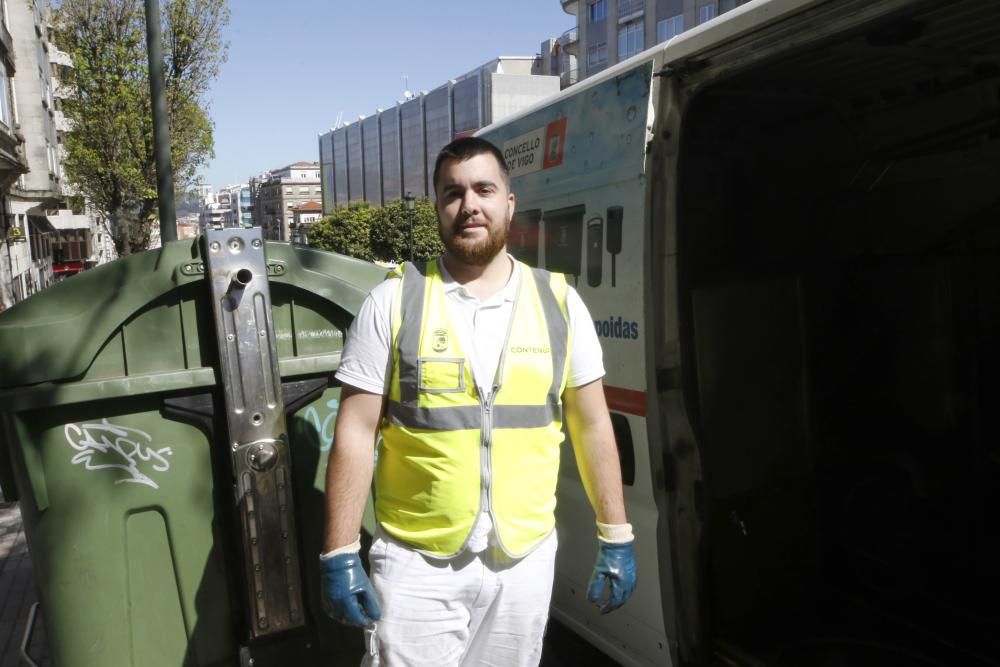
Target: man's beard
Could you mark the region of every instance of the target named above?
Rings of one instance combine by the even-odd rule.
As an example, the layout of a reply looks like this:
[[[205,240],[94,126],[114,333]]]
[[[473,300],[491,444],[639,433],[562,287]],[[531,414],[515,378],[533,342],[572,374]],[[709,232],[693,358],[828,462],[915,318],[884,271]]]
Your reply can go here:
[[[487,237],[483,239],[469,239],[453,233],[442,239],[449,254],[463,263],[475,266],[485,266],[504,248],[511,221],[507,220],[503,225],[486,225]]]

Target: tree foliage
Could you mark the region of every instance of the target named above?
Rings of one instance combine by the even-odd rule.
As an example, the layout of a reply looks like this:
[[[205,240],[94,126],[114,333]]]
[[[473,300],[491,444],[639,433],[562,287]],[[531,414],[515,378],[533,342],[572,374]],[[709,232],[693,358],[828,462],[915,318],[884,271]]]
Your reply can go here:
[[[321,249],[331,251],[369,261],[375,260],[371,247],[370,238],[373,218],[377,209],[366,202],[352,202],[348,207],[336,210],[333,215],[322,218],[311,226],[308,233],[309,245]]]
[[[69,55],[73,66],[63,76],[63,111],[71,127],[65,138],[66,158],[63,164],[69,181],[106,217],[119,255],[147,248],[158,207],[144,6],[143,0],[62,0],[55,14],[57,45]],[[165,87],[175,190],[183,191],[193,183],[198,169],[214,156],[213,127],[204,97],[226,57],[227,47],[220,36],[230,17],[226,0],[165,0],[161,8]]]
[[[369,261],[400,262],[409,258],[409,214],[402,201],[397,200],[381,208],[373,207],[366,202],[356,202],[313,224],[309,232],[309,242],[311,246],[348,255]],[[439,255],[444,251],[438,235],[436,213],[433,203],[426,199],[416,200],[413,215],[414,255],[416,259],[430,259]]]

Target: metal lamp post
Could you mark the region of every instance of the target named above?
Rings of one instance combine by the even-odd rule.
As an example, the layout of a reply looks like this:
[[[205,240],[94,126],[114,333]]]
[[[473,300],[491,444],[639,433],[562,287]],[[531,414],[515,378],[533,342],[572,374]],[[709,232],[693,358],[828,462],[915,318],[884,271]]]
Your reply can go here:
[[[404,202],[407,212],[408,210],[409,233],[409,258],[412,263],[414,260],[414,239],[413,235],[414,223],[415,197],[409,190],[403,197]]]

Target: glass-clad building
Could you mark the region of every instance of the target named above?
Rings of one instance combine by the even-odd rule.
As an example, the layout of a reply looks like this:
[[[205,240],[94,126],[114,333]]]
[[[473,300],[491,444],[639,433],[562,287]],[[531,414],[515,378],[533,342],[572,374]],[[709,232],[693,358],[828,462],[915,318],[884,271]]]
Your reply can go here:
[[[440,149],[454,138],[471,135],[489,123],[533,105],[544,98],[559,92],[561,82],[557,76],[531,74],[537,59],[525,57],[506,57],[496,59],[434,89],[397,102],[393,107],[334,130],[320,137],[320,156],[325,213],[363,199],[376,206],[391,204],[409,191],[418,197],[433,197],[432,173]]]

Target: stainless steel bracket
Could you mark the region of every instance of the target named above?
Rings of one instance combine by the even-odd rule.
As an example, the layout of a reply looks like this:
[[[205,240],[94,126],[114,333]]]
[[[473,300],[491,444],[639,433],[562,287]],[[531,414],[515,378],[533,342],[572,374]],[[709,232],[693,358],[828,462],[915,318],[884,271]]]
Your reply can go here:
[[[242,537],[249,625],[254,639],[304,625],[304,616],[289,451],[268,280],[268,270],[260,228],[208,228],[205,237],[205,271],[210,287],[217,334],[220,373],[227,412],[228,436]]]

